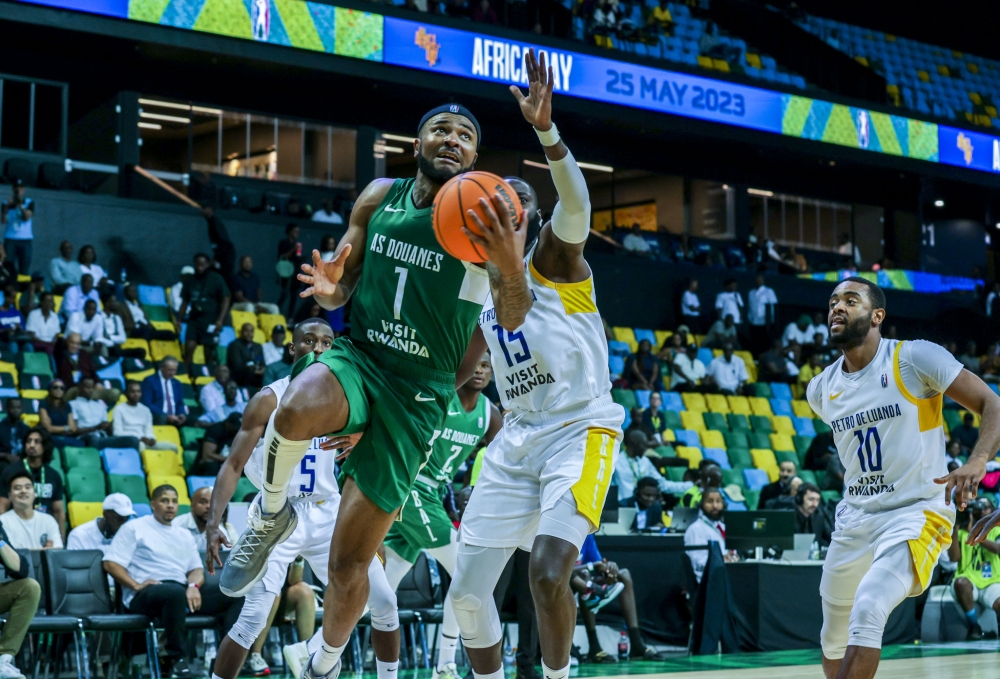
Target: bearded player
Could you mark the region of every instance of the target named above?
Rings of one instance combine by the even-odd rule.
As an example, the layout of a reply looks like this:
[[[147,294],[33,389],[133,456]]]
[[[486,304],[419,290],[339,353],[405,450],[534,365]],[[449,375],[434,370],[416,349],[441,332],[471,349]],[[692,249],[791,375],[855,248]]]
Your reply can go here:
[[[502,679],[501,626],[492,594],[503,568],[519,546],[531,551],[529,577],[537,614],[544,676],[548,679],[563,679],[569,675],[569,653],[578,611],[568,583],[584,540],[598,525],[621,439],[625,410],[611,400],[607,345],[595,300],[593,276],[583,254],[590,227],[590,200],[584,176],[551,120],[552,72],[531,51],[524,62],[529,76],[529,94],[525,97],[516,86],[511,88],[527,121],[533,126],[543,146],[559,196],[551,221],[542,227],[537,242],[524,259],[524,270],[519,280],[523,296],[534,301],[522,324],[513,330],[499,323],[493,296],[486,301],[478,322],[489,344],[497,385],[506,414],[503,427],[484,453],[482,469],[461,523],[457,570],[449,594],[461,630],[463,643],[477,678]],[[469,232],[474,243],[481,239]]]
[[[353,295],[350,338],[340,338],[320,357],[310,354],[294,366],[292,381],[264,431],[265,464],[260,499],[251,505],[247,529],[235,544],[219,583],[225,593],[240,597],[266,574],[268,554],[295,529],[296,515],[287,498],[287,484],[315,436],[365,433],[343,465],[341,506],[331,544],[329,584],[324,599],[323,643],[304,670],[304,678],[338,676],[340,659],[368,598],[368,568],[425,462],[456,387],[469,379],[486,346],[481,334],[473,338],[483,301],[492,290],[499,324],[512,330],[520,325],[531,303],[517,283],[523,279],[524,224],[511,222],[515,197],[496,192],[491,202],[501,216],[478,240],[489,261],[483,268],[449,257],[437,241],[431,222],[431,206],[443,183],[474,166],[482,131],[474,115],[467,108],[452,103],[430,111],[421,119],[413,146],[419,169],[414,179],[377,179],[366,187],[355,204],[347,230],[332,261],[326,263],[315,250],[312,264],[304,264],[299,279],[307,285],[301,296],[312,297],[325,309],[341,308]]]
[[[806,396],[814,412],[831,427],[845,473],[844,498],[838,506],[835,530],[824,566],[820,590],[824,617],[821,638],[826,679],[872,679],[878,667],[884,628],[890,612],[907,597],[920,595],[926,588],[940,552],[950,544],[955,515],[951,495],[961,510],[974,494],[1000,444],[1000,398],[941,347],[927,341],[900,341],[881,338],[880,327],[887,314],[884,292],[875,284],[860,277],[848,277],[836,286],[830,298],[828,320],[831,340],[844,354],[809,383]],[[942,403],[944,394],[983,418],[980,436],[966,465],[946,475]]]
[[[492,377],[490,357],[484,354],[470,380],[458,389],[449,406],[444,424],[436,434],[431,455],[427,463],[418,474],[413,488],[399,520],[393,523],[385,539],[386,557],[386,576],[393,591],[416,562],[422,550],[426,549],[449,575],[454,575],[458,548],[456,531],[445,509],[443,499],[447,484],[454,478],[457,468],[482,444],[491,442],[502,425],[501,413],[482,393]],[[460,679],[455,662],[459,631],[451,601],[446,601],[438,641],[439,655],[435,668],[434,679]]]

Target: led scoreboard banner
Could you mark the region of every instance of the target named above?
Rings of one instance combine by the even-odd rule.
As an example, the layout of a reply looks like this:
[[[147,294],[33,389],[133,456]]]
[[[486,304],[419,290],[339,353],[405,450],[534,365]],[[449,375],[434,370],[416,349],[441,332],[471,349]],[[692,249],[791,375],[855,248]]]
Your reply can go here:
[[[528,84],[523,62],[529,47],[545,55],[553,70],[554,89],[558,94],[880,153],[1000,174],[1000,137],[901,116],[706,77],[696,76],[522,41],[302,0],[19,0],[28,3],[98,14],[384,63],[390,65],[503,84]]]

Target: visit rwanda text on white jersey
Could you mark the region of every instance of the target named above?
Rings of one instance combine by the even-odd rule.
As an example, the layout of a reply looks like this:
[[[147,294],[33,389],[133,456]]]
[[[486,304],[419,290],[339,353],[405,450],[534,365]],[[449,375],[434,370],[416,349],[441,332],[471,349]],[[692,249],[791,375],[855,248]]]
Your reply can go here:
[[[845,472],[844,499],[848,504],[866,511],[888,510],[943,496],[944,488],[932,480],[947,474],[942,409],[943,394],[964,368],[947,350],[931,342],[882,339],[873,361],[862,370],[849,374],[843,372],[843,356],[808,383],[807,397],[811,407],[831,428]]]
[[[321,502],[339,495],[339,488],[336,477],[335,465],[336,451],[322,450],[319,446],[327,437],[318,437],[313,439],[308,450],[291,478],[288,488],[289,498],[293,500],[301,499],[311,502]],[[262,438],[256,445],[244,470],[247,477],[257,488],[261,488],[265,461],[264,442]],[[289,384],[291,377],[285,377],[267,386],[275,395],[279,403]]]
[[[579,283],[562,284],[549,281],[540,275],[531,263],[533,249],[525,259],[527,281],[533,297],[533,305],[521,327],[513,332],[506,331],[497,323],[492,293],[488,296],[479,318],[479,323],[488,343],[498,391],[504,408],[515,411],[548,411],[559,410],[595,400],[610,393],[607,344],[600,315],[597,309],[592,276]]]

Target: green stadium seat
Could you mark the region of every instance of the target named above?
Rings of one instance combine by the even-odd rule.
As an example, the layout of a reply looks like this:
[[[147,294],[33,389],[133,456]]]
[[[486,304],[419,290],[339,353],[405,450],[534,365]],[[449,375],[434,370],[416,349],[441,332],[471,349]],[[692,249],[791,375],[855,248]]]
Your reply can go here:
[[[744,448],[748,449],[751,447],[749,442],[748,433],[744,431],[739,430],[737,431],[728,431],[724,432],[724,437],[728,448]]]
[[[59,470],[64,470],[64,464],[62,452],[59,448],[53,448],[53,455],[52,466]]]
[[[720,413],[712,412],[703,412],[703,417],[706,429],[724,432],[729,432],[729,427],[725,415]]]
[[[177,516],[179,516],[190,513],[191,509],[190,504],[179,504],[178,507]]]
[[[842,500],[842,496],[840,492],[830,490],[832,491],[822,491],[821,494],[823,501],[826,502],[838,503]]]
[[[611,395],[615,403],[622,405],[629,412],[638,405],[637,400],[633,392],[628,389],[612,389]]]
[[[20,372],[26,375],[38,375],[42,376],[53,377],[52,365],[49,355],[41,352],[27,352],[22,354],[23,366]]]
[[[117,492],[122,493],[129,497],[133,503],[148,504],[149,500],[145,479],[139,476],[108,475],[108,479],[111,492]]]
[[[676,453],[673,447],[669,446],[660,446],[655,449],[658,456],[662,458],[672,457],[676,457]]]
[[[745,503],[748,509],[752,511],[758,509],[760,496],[761,492],[758,490],[744,490]]]
[[[954,409],[943,409],[943,417],[948,427],[949,431],[962,424],[962,417],[959,411]]]
[[[795,449],[799,454],[802,460],[804,460],[806,454],[811,444],[814,437],[808,436],[801,436],[797,435],[792,437]]]
[[[748,417],[744,414],[737,414],[731,413],[726,415],[726,417],[729,427],[732,431],[744,431],[749,432],[751,429]]]
[[[826,484],[827,472],[823,470],[814,472],[816,477],[816,484],[822,489]]]
[[[771,447],[770,439],[768,434],[755,431],[749,434],[748,439],[750,444],[749,448],[766,449],[770,449]]]
[[[150,322],[157,321],[171,321],[170,312],[169,307],[163,306],[158,306],[142,305],[142,308],[147,318]]]
[[[814,427],[817,435],[827,433],[832,431],[830,427],[824,422],[818,418],[813,418]]]
[[[107,495],[104,472],[100,468],[82,467],[76,467],[68,471],[66,475],[67,492],[70,500],[77,502],[102,502]]]
[[[197,448],[200,441],[204,438],[206,431],[205,429],[198,427],[181,427],[180,432],[181,441],[184,448]]]
[[[257,494],[258,490],[249,479],[244,476],[238,480],[233,497],[233,501],[238,502],[242,502],[247,495],[252,493]]]
[[[667,410],[662,412],[667,429],[683,429],[683,426],[680,415],[678,411]]]
[[[100,453],[97,449],[84,447],[83,448],[67,446],[63,450],[63,462],[62,467],[67,470],[79,467],[83,467],[101,469],[101,462]]]
[[[198,455],[198,450],[184,449],[183,453],[182,453],[184,470],[186,475],[194,464]]]
[[[805,483],[811,483],[815,485],[818,485],[816,477],[814,472],[810,470],[800,469],[797,474],[800,479]]]
[[[786,461],[791,462],[798,467],[799,463],[798,457],[796,453],[788,451],[784,451],[774,450],[775,456],[779,464]]]
[[[738,486],[745,491],[745,482],[743,476],[742,469],[732,468],[734,469],[723,469],[722,472],[723,485],[726,486],[734,484]]]
[[[748,448],[731,447],[726,450],[731,466],[735,469],[750,468],[754,467],[753,460]]]
[[[667,467],[665,471],[668,479],[672,481],[679,482],[683,481],[684,475],[688,468],[680,467]]]
[[[754,433],[758,433],[769,434],[775,432],[770,418],[762,415],[751,415],[749,419]]]
[[[765,382],[757,382],[753,384],[754,396],[769,399],[773,397],[773,394],[769,384]]]

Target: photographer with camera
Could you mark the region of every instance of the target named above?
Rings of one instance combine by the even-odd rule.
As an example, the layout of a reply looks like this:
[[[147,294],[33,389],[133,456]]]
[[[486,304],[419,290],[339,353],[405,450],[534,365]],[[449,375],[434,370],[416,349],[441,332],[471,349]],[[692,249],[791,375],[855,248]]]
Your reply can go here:
[[[225,318],[229,311],[231,298],[228,287],[222,275],[210,268],[210,258],[204,252],[194,256],[194,275],[185,283],[181,294],[182,302],[178,315],[177,334],[181,334],[181,323],[187,321],[184,351],[188,374],[193,375],[193,356],[198,345],[204,346],[204,355],[206,363],[210,365],[217,363],[215,347]]]
[[[0,217],[5,225],[4,238],[4,244],[7,254],[17,267],[18,273],[28,275],[32,256],[33,237],[32,222],[35,205],[32,199],[25,197],[25,188],[21,179],[14,180],[12,197],[0,207]]]
[[[973,524],[994,511],[993,502],[987,497],[981,497],[970,502],[967,510],[959,515],[956,521],[948,556],[957,566],[953,585],[955,598],[967,616],[969,625],[968,640],[979,640],[984,636],[978,621],[976,602],[987,609],[992,608],[1000,615],[1000,527],[994,527],[980,543],[973,545],[965,544]]]

